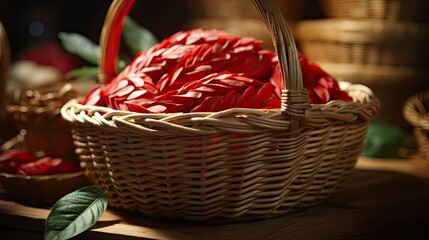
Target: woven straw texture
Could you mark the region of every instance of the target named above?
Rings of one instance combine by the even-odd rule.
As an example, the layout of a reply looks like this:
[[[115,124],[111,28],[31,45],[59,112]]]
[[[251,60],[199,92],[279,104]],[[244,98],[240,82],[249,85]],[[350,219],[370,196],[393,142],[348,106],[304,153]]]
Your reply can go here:
[[[428,115],[429,103],[429,91],[428,90],[412,95],[405,103],[403,109],[404,118],[412,125],[420,154],[429,162],[429,119]]]
[[[322,61],[342,63],[367,64],[388,65],[429,66],[429,49],[425,46],[429,40],[429,25],[425,23],[403,22],[391,22],[379,20],[326,19],[319,19],[315,20],[307,20],[297,23],[294,29],[296,37],[304,53],[310,58],[316,61]]]
[[[429,9],[429,1],[419,0],[321,0],[321,5],[325,13],[328,17],[347,18],[374,18],[390,20],[411,21],[429,21],[429,15],[427,14]]]
[[[70,124],[62,119],[60,112],[61,107],[68,101],[77,97],[78,95],[77,91],[73,88],[71,84],[61,84],[45,86],[38,89],[16,89],[14,93],[15,100],[5,106],[6,111],[12,118],[21,131],[24,136],[24,146],[26,150],[38,156],[44,156],[57,157],[75,161],[77,160],[70,130]]]
[[[62,116],[73,125],[74,142],[89,179],[95,184],[108,192],[110,205],[139,212],[146,215],[171,219],[184,219],[208,222],[224,222],[274,217],[317,204],[326,199],[346,181],[355,164],[363,144],[368,123],[379,107],[378,101],[367,88],[355,85],[350,86],[350,93],[357,102],[334,101],[324,105],[308,105],[308,92],[302,87],[302,78],[294,41],[280,12],[273,1],[253,0],[272,34],[284,76],[289,76],[285,82],[288,89],[283,91],[282,110],[233,109],[210,113],[140,114],[115,110],[108,108],[81,105],[75,100],[68,102],[62,109]],[[116,51],[114,47],[106,47],[116,38],[103,38],[110,33],[112,19],[124,11],[132,1],[114,1],[107,17],[100,44],[103,56],[110,55],[109,51]],[[100,69],[107,69],[109,59],[101,57]],[[104,71],[100,81],[110,72]]]

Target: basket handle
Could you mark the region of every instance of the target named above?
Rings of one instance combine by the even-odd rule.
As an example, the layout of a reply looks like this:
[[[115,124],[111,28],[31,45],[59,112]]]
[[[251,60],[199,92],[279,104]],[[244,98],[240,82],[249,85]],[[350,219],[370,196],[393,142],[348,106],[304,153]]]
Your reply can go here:
[[[294,39],[281,12],[277,6],[274,0],[251,0],[270,32],[276,53],[279,59],[280,68],[283,76],[284,89],[282,91],[282,102],[281,111],[286,112],[295,117],[302,118],[305,116],[305,111],[310,107],[309,102],[308,92],[304,89],[300,64]],[[123,22],[134,0],[113,0],[106,17],[101,34],[100,41],[100,50],[99,63],[100,71],[98,79],[100,84],[107,84],[113,79],[116,73],[116,63]]]

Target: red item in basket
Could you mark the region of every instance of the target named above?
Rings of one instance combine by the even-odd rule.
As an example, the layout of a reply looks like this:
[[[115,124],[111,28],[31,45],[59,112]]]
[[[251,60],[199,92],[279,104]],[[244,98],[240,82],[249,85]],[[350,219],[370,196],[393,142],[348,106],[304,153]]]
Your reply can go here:
[[[38,159],[37,161],[24,164],[20,165],[19,170],[18,168],[17,174],[26,175],[45,175],[65,173],[70,173],[77,172],[81,170],[79,162],[75,161],[66,161],[59,158],[43,157],[45,158]]]
[[[257,108],[280,108],[280,99],[283,83],[276,54],[261,48],[261,42],[252,38],[245,38],[233,36],[224,31],[195,29],[188,31],[179,32],[164,40],[147,51],[138,53],[133,61],[115,78],[103,88],[97,86],[88,93],[83,102],[87,105],[106,106],[113,109],[146,113],[205,112],[218,111],[236,107]],[[337,81],[318,66],[299,53],[300,62],[303,74],[304,87],[308,89],[311,100],[310,103],[326,103],[332,100],[351,100],[347,93],[340,90]]]
[[[308,90],[310,99],[310,103],[319,104],[324,104],[332,100],[352,101],[352,99],[347,92],[340,90],[338,82],[335,78],[331,76],[323,70],[315,63],[306,58],[302,53],[298,52],[298,55],[302,72],[303,81],[304,87]],[[279,64],[277,64],[273,71],[271,81],[276,87],[276,92],[278,96],[281,96],[281,90],[283,87],[283,82]],[[278,61],[275,58],[274,61]]]
[[[3,152],[0,155],[0,172],[3,172],[11,174],[15,174],[20,166],[22,164],[36,161],[37,159],[35,156],[28,152],[24,150],[15,149],[11,149]]]

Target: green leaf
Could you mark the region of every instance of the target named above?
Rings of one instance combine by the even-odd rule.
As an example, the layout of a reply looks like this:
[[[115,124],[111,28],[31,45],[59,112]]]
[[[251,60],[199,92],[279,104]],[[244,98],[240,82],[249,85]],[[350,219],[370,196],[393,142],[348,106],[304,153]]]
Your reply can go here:
[[[88,186],[75,191],[65,196],[56,202],[51,211],[45,223],[45,240],[51,240],[58,239],[58,240],[71,238],[85,231],[96,223],[101,215],[105,212],[108,202],[107,194],[97,187],[93,186]]]
[[[147,50],[158,42],[157,38],[148,30],[140,26],[133,20],[129,17],[126,17],[123,28],[123,34],[124,40],[126,44],[129,48],[133,55],[141,51]]]
[[[368,129],[364,147],[361,153],[362,157],[363,156],[378,158],[385,158],[398,157],[398,150],[404,145],[406,138],[406,133],[400,128],[376,119],[372,120],[370,123]]]
[[[98,67],[97,67],[86,66],[75,69],[71,70],[72,71],[67,72],[66,77],[69,78],[89,77],[97,77],[99,71]]]
[[[71,33],[59,32],[58,35],[64,49],[70,53],[74,54],[87,61],[90,63],[97,65],[98,63],[99,50],[99,46],[86,37],[82,35],[75,33]]]

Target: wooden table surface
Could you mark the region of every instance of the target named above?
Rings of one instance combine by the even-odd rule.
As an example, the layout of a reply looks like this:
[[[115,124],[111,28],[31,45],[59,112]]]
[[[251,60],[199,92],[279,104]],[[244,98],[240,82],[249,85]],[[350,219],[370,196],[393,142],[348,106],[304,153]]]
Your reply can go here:
[[[405,159],[380,159],[360,158],[355,170],[347,184],[324,203],[286,216],[265,220],[217,225],[208,225],[185,222],[171,222],[148,218],[136,213],[110,208],[103,215],[94,227],[78,236],[74,239],[158,239],[191,240],[195,239],[220,240],[229,239],[239,240],[284,239],[346,239],[350,240],[363,239],[428,239],[429,213],[429,163],[419,157],[413,156]],[[43,239],[44,221],[49,213],[49,209],[37,208],[21,205],[7,199],[7,195],[0,194],[0,239]]]

